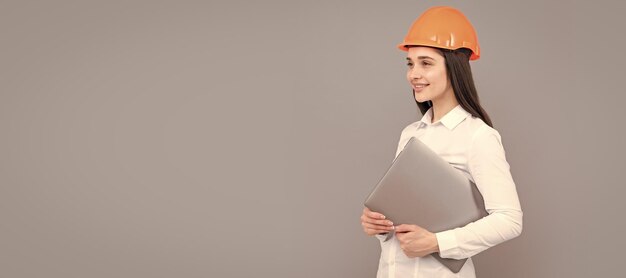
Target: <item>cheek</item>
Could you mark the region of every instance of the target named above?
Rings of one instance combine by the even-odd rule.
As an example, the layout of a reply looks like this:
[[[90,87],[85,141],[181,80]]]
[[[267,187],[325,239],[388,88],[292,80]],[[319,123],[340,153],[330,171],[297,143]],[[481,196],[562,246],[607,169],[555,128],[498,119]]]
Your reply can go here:
[[[434,74],[433,74],[432,78],[437,87],[444,88],[447,86],[447,77],[445,71],[440,71]]]

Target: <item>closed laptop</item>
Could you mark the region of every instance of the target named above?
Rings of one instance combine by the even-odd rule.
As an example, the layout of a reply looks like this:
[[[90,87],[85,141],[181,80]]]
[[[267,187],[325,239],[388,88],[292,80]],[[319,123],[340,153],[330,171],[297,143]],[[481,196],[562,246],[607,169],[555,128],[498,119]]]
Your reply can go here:
[[[422,227],[434,233],[464,226],[487,215],[482,197],[475,185],[460,172],[443,159],[417,138],[412,137],[395,159],[391,166],[365,201],[365,206],[372,210],[383,214],[396,225],[401,224],[414,224]],[[456,273],[461,269],[466,260],[444,259],[436,253],[431,254],[452,271]]]

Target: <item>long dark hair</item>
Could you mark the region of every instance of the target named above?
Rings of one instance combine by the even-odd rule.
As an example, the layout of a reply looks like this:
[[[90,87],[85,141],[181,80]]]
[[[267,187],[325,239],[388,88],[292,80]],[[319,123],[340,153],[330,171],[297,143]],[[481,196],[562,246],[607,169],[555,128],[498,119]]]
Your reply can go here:
[[[472,115],[481,119],[489,126],[493,127],[491,120],[486,111],[480,106],[479,99],[474,83],[469,62],[469,58],[471,54],[471,50],[464,48],[453,50],[434,48],[437,50],[444,56],[446,68],[447,76],[451,83],[455,96],[461,107]],[[431,101],[420,103],[416,101],[417,105],[423,115],[432,105]],[[414,91],[412,95],[414,98]]]

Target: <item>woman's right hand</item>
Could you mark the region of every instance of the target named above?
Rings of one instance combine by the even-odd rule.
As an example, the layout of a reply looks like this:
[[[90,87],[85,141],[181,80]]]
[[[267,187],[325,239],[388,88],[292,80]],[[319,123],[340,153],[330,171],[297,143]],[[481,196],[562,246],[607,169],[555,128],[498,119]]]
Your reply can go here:
[[[387,220],[385,216],[377,212],[373,212],[366,207],[363,209],[363,213],[361,217],[361,223],[366,234],[370,236],[386,233],[394,229],[393,223],[391,221]]]

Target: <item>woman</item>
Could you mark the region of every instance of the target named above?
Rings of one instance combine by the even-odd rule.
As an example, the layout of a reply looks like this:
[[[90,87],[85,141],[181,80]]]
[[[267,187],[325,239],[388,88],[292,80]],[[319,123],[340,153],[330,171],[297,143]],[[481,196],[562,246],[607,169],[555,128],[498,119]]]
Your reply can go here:
[[[469,61],[480,58],[480,52],[474,29],[462,13],[452,7],[433,7],[422,14],[413,24],[403,43],[397,47],[407,52],[408,71],[407,79],[413,90],[413,95],[423,116],[420,120],[409,125],[402,131],[396,157],[411,137],[416,137],[474,182],[482,195],[488,215],[463,227],[434,233],[412,223],[401,223],[397,227],[383,215],[364,208],[361,220],[364,231],[379,238],[381,245],[381,254],[377,277],[475,277],[474,265],[470,257],[490,247],[519,236],[522,230],[522,213],[515,186],[511,176],[499,133],[492,126],[491,120],[480,105],[472,77]],[[442,258],[462,259],[469,258],[458,273],[452,272],[430,255],[437,251]]]

